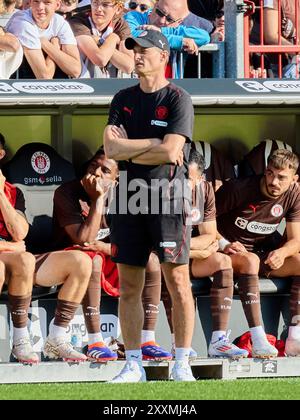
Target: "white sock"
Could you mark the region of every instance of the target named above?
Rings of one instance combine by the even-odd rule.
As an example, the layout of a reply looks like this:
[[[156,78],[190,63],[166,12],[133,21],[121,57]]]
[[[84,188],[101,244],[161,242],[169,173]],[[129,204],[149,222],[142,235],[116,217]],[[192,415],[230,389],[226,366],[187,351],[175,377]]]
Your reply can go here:
[[[93,334],[88,333],[88,345],[92,345],[92,344],[100,342],[104,342],[104,340],[101,332],[97,333],[93,333]]]
[[[298,326],[291,326],[289,327],[289,331],[288,338],[290,338],[296,340],[300,340],[300,326],[296,325]]]
[[[256,326],[258,327],[254,327],[250,328],[252,343],[255,344],[263,344],[267,342],[268,342],[265,331],[264,330],[262,326]]]
[[[188,363],[189,361],[190,352],[190,348],[177,348],[176,346],[175,351],[175,360],[178,361],[183,361]]]
[[[211,341],[213,343],[217,342],[221,337],[226,336],[226,331],[221,331],[221,330],[219,331],[213,331]]]
[[[67,328],[59,326],[53,324],[51,325],[50,326],[49,333],[49,337],[51,338],[66,337],[67,335]]]
[[[128,361],[133,361],[141,364],[142,362],[142,353],[141,349],[136,349],[138,350],[126,350],[125,353],[127,362]]]
[[[142,330],[141,338],[141,342],[142,344],[150,341],[154,341],[155,343],[155,331],[149,330]]]
[[[13,342],[15,342],[20,339],[24,338],[28,338],[29,336],[29,332],[27,328],[28,327],[19,328],[13,327]]]

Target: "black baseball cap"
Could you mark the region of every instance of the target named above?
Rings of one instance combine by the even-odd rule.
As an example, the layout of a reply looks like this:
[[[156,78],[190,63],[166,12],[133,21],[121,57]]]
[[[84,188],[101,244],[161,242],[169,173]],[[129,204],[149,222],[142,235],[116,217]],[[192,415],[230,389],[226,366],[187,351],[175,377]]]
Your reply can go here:
[[[160,31],[152,30],[146,30],[148,31],[143,31],[138,37],[134,38],[130,37],[125,40],[125,45],[127,49],[131,50],[136,46],[134,45],[138,45],[144,48],[149,48],[156,47],[160,49],[169,53],[170,53],[170,48],[169,43],[167,39]]]

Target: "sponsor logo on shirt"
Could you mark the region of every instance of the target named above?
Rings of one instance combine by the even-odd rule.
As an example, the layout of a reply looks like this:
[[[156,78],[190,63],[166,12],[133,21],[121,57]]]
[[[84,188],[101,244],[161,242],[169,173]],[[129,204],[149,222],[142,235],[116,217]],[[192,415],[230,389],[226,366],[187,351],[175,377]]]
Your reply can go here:
[[[247,226],[247,230],[252,233],[261,234],[263,235],[270,234],[274,233],[276,231],[279,224],[266,224],[254,221],[252,222],[250,222]]]
[[[132,116],[133,108],[130,108],[126,106],[123,108],[124,112],[130,113],[128,114],[131,116]]]
[[[273,206],[271,210],[271,215],[275,217],[279,217],[282,216],[284,211],[283,208],[280,204],[277,204]]]
[[[256,205],[258,206],[256,206],[252,204],[250,204],[249,207],[253,212],[254,213],[256,213],[256,210],[261,206]]]
[[[31,158],[31,163],[33,170],[39,174],[44,174],[48,172],[50,168],[50,160],[47,154],[43,153],[45,152],[38,151],[33,154]]]
[[[168,123],[164,121],[155,120],[151,120],[151,125],[153,125],[163,127],[167,127],[168,125]]]
[[[249,222],[245,219],[238,217],[235,222],[235,225],[241,229],[246,230],[249,232],[264,235],[266,235],[274,233],[277,229],[279,225],[280,224],[270,224],[262,223],[255,221]]]
[[[235,225],[241,229],[245,230],[247,226],[248,222],[248,221],[242,218],[238,217],[235,222]]]

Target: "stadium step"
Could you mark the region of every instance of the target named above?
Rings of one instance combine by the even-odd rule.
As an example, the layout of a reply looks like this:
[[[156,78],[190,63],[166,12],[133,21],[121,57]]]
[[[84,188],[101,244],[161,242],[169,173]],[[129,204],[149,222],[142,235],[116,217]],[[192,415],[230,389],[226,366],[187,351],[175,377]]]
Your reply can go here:
[[[16,363],[0,363],[0,384],[35,383],[84,382],[94,382],[109,381],[121,371],[124,365],[125,361],[118,361],[105,364],[87,363],[78,364],[61,362],[43,362],[38,365],[29,366]],[[225,380],[243,378],[295,377],[300,376],[300,357],[293,358],[278,358],[269,360],[247,359],[242,359],[239,361],[232,361],[224,359],[211,359],[199,358],[190,363],[195,377],[201,379],[206,378],[221,379]],[[143,362],[148,380],[168,380],[174,361],[169,362]]]

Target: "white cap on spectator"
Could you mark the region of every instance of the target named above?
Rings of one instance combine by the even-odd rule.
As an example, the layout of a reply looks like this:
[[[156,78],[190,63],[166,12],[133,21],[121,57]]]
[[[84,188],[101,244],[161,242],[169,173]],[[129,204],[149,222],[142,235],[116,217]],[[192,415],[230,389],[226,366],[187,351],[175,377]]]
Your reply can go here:
[[[18,69],[22,62],[23,58],[23,50],[21,46],[20,47],[16,52],[14,52],[0,51],[0,79],[9,79],[10,76]]]

